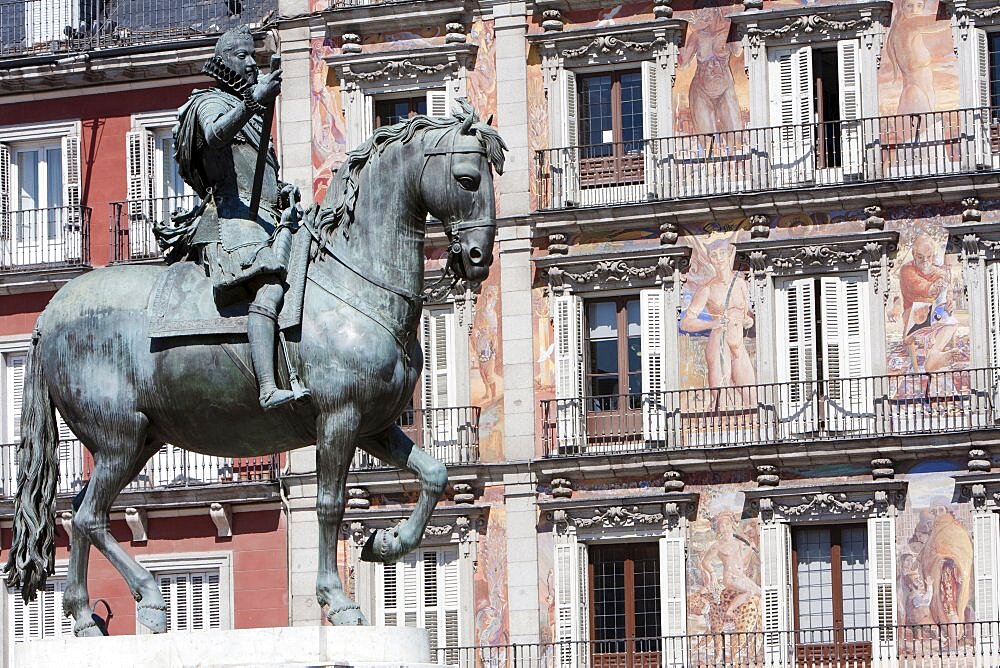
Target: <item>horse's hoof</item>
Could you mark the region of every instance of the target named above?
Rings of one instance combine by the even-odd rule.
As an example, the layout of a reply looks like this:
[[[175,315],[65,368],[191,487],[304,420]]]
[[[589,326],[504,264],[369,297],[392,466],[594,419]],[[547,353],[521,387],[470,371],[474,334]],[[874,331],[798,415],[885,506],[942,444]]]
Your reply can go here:
[[[136,614],[138,622],[154,633],[164,633],[167,629],[167,610],[165,605],[147,604],[138,604]]]
[[[333,610],[329,610],[327,614],[327,619],[333,626],[364,626],[368,625],[368,621],[357,605],[349,605]]]
[[[91,619],[87,619],[77,623],[74,625],[73,632],[76,637],[100,637],[108,634],[98,622],[99,618],[95,615]]]
[[[362,549],[361,557],[362,561],[390,564],[399,560],[404,554],[399,541],[397,529],[380,529],[370,535]]]

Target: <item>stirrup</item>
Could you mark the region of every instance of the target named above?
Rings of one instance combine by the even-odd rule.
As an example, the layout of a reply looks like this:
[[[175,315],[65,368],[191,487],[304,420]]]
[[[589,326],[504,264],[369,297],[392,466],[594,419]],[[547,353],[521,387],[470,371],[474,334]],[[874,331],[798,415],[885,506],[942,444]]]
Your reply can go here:
[[[261,407],[265,410],[269,410],[290,403],[296,399],[295,393],[290,390],[275,388],[261,394],[259,399]]]

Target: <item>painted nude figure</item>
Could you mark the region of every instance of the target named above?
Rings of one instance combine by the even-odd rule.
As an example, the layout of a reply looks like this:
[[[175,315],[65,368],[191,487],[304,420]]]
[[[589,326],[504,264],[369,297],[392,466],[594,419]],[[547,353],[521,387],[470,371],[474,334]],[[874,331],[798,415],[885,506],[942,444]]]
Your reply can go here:
[[[717,537],[702,556],[699,565],[706,587],[712,590],[713,598],[721,599],[722,591],[727,589],[735,593],[726,611],[726,618],[732,618],[740,607],[760,596],[760,586],[748,576],[754,554],[753,548],[750,541],[738,531],[737,520],[733,512],[722,512],[713,519],[712,524]],[[722,568],[722,579],[717,578],[714,567],[717,562]]]
[[[679,60],[682,65],[694,58],[696,62],[696,69],[690,84],[689,99],[691,116],[696,134],[706,134],[739,129],[742,125],[734,78],[730,68],[730,57],[740,53],[740,43],[728,43],[730,24],[719,7],[707,7],[696,11],[692,28],[679,55]]]
[[[754,385],[756,381],[754,367],[744,340],[746,331],[754,326],[749,287],[744,277],[732,267],[735,248],[725,240],[711,246],[707,253],[707,262],[715,275],[696,290],[680,324],[682,330],[689,333],[708,332],[708,339],[705,348],[705,360],[707,368],[707,385],[712,388]],[[718,393],[714,392],[712,401],[720,409]],[[750,396],[743,396],[744,403],[750,401]],[[748,395],[750,387],[742,391]]]
[[[949,30],[948,22],[938,22],[934,14],[925,14],[926,0],[903,0],[896,4],[897,14],[893,17],[886,44],[886,49],[894,74],[903,80],[896,114],[926,113],[935,109],[935,95],[932,66],[934,60],[924,38],[936,32]]]
[[[902,314],[904,342],[909,350],[914,371],[932,372],[947,369],[962,359],[961,351],[953,344],[959,323],[953,316],[954,302],[951,292],[951,281],[947,266],[936,264],[937,245],[928,234],[920,234],[914,241],[912,249],[912,259],[901,267],[899,279],[903,306]],[[924,352],[923,369],[919,363],[918,354],[920,350]]]

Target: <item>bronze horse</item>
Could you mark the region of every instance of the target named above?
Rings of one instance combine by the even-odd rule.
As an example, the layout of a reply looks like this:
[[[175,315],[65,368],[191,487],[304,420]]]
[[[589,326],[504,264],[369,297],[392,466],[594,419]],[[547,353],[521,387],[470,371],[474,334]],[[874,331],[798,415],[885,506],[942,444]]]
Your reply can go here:
[[[153,577],[122,548],[109,531],[109,509],[117,496],[165,442],[203,454],[231,457],[266,455],[316,443],[320,535],[317,598],[332,625],[367,624],[357,604],[344,591],[337,567],[336,542],[345,504],[345,482],[356,447],[390,464],[411,470],[421,481],[420,499],[410,517],[392,530],[375,533],[364,552],[365,559],[393,562],[417,546],[446,482],[446,467],[414,445],[395,424],[413,391],[423,363],[416,335],[422,302],[425,228],[428,212],[442,222],[450,243],[448,266],[458,277],[481,282],[489,273],[496,227],[492,168],[502,174],[505,143],[465,102],[451,119],[418,117],[376,131],[339,169],[321,206],[302,213],[315,235],[306,284],[301,327],[288,333],[289,358],[312,393],[310,402],[264,412],[258,404],[256,383],[238,368],[221,345],[234,346],[246,360],[245,340],[207,337],[169,345],[151,344],[146,311],[149,294],[165,266],[110,266],[76,278],[57,293],[41,315],[33,337],[24,392],[14,539],[7,565],[7,584],[20,587],[25,602],[32,600],[54,568],[54,506],[58,474],[55,407],[94,458],[91,480],[74,500],[73,539],[63,611],[74,618],[77,636],[98,635],[103,631],[90,605],[86,579],[90,546],[95,545],[124,577],[138,603],[137,620],[156,633],[166,631],[166,606]]]

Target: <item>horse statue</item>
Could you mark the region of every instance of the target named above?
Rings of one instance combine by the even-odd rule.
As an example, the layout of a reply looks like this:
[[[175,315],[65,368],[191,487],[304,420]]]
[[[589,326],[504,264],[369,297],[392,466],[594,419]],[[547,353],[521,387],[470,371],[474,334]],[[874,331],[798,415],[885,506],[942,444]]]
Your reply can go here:
[[[423,364],[416,336],[422,304],[427,213],[442,221],[450,245],[446,271],[473,282],[488,276],[496,228],[493,169],[502,174],[506,146],[498,133],[463,101],[451,118],[416,117],[378,130],[339,167],[321,206],[302,211],[304,232],[311,236],[299,327],[287,331],[287,359],[311,390],[311,399],[264,411],[259,404],[256,383],[247,369],[246,336],[233,335],[177,340],[151,340],[147,302],[167,266],[110,265],[74,279],[55,295],[40,317],[32,339],[24,390],[13,542],[7,565],[7,584],[20,587],[24,602],[32,600],[54,569],[55,499],[59,472],[54,407],[94,458],[90,481],[74,499],[73,542],[64,597],[64,614],[73,617],[76,636],[96,636],[104,631],[91,606],[87,586],[88,556],[93,544],[123,576],[137,602],[137,620],[155,633],[167,630],[167,608],[152,575],[121,547],[109,530],[109,510],[117,496],[166,442],[207,456],[242,457],[272,454],[316,443],[317,460],[317,510],[320,529],[317,597],[331,625],[367,624],[359,607],[344,590],[337,565],[336,543],[345,505],[346,479],[356,448],[417,475],[422,489],[412,514],[395,528],[372,534],[362,558],[392,563],[417,546],[448,479],[444,465],[414,445],[395,423],[411,396]]]

